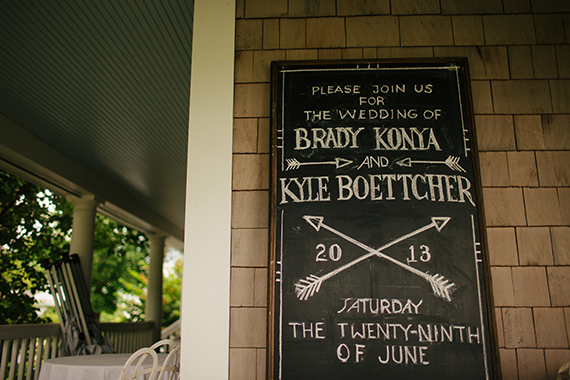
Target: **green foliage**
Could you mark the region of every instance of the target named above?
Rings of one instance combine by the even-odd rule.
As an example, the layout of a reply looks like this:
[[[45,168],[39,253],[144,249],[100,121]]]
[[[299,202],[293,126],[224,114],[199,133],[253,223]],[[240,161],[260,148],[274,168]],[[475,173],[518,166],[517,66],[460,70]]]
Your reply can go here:
[[[47,308],[43,314],[42,313],[42,317],[46,319],[47,323],[59,323],[59,318],[56,310],[54,306]]]
[[[39,309],[35,307],[33,296],[37,291],[48,291],[46,276],[41,264],[44,259],[60,259],[63,252],[68,252],[71,234],[73,207],[66,199],[0,170],[0,324],[51,323],[56,316],[54,310],[43,316],[38,316]],[[91,298],[94,311],[102,316],[102,321],[122,322],[143,320],[146,290],[150,242],[141,232],[121,225],[97,213],[95,228]],[[179,318],[181,283],[181,263],[177,263],[178,268],[164,279],[164,324],[169,324]]]
[[[2,274],[0,281],[0,324],[40,323],[45,321],[37,315],[37,310],[34,306],[33,293],[46,289],[46,280],[43,269],[40,264],[43,259],[59,257],[61,253],[69,249],[69,239],[72,221],[72,206],[62,198],[5,172],[0,172],[0,270]]]
[[[146,273],[150,244],[145,235],[136,230],[125,227],[110,219],[98,214],[96,220],[94,247],[94,256],[92,280],[92,294],[91,298],[94,310],[97,314],[104,312],[111,315],[116,311],[120,292],[127,292],[128,284],[136,282],[137,274]]]
[[[142,272],[138,272],[134,270],[129,271],[134,281],[119,280],[123,287],[120,295],[117,309],[115,313],[111,315],[107,314],[102,315],[102,320],[110,322],[116,322],[129,321],[134,322],[144,320],[145,316],[146,297],[147,295],[146,291],[148,280],[146,276],[147,271],[146,269]],[[180,318],[182,279],[182,266],[183,260],[180,258],[175,261],[173,266],[166,268],[163,280],[163,311],[162,326],[166,327],[173,323]],[[139,264],[147,267],[148,263],[145,261]]]
[[[121,301],[119,307],[123,314],[123,317],[132,322],[141,321],[145,319],[145,312],[147,293],[147,288],[148,280],[145,274],[136,272],[131,270],[130,273],[135,280],[134,282],[129,282],[123,281],[126,292],[121,295]],[[144,272],[148,274],[148,271]]]
[[[164,277],[163,284],[163,317],[162,322],[164,327],[166,327],[173,323],[180,318],[181,302],[182,278],[183,260],[179,259],[174,263],[174,267],[168,271],[167,277]]]

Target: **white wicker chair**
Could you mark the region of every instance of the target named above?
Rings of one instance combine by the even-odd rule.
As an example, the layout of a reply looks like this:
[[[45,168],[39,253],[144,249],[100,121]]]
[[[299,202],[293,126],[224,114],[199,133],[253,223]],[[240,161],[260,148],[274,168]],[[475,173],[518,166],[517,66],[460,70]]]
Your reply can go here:
[[[158,357],[154,349],[146,347],[138,350],[128,359],[123,368],[121,375],[118,380],[131,380],[135,379],[140,376],[149,375],[147,379],[152,380],[154,375],[157,371],[158,367]],[[152,366],[143,365],[148,357],[149,355],[152,360]],[[130,371],[130,370],[137,359],[139,360],[134,365],[134,370]]]
[[[180,346],[175,346],[171,348],[169,353],[162,365],[162,366],[157,367],[156,371],[158,372],[157,380],[175,380],[179,378],[180,367],[179,364],[179,354]]]
[[[159,353],[167,353],[171,351],[177,344],[172,340],[168,339],[165,339],[158,341],[149,347],[153,349]]]

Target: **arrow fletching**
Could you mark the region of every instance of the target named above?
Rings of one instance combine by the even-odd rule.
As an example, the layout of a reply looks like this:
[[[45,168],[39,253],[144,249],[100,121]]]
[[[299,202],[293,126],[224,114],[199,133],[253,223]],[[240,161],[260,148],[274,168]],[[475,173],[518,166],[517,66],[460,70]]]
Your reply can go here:
[[[442,275],[437,274],[428,277],[428,281],[430,284],[434,293],[437,297],[441,298],[449,302],[452,302],[451,295],[454,290],[458,287],[452,282],[451,282]]]
[[[294,285],[296,294],[299,299],[304,301],[319,291],[323,280],[319,277],[315,275],[310,275],[305,279],[301,279]]]
[[[291,158],[286,160],[287,164],[286,171],[299,169],[298,168],[302,165],[301,164],[298,160],[294,158]]]
[[[455,170],[461,172],[466,172],[459,164],[460,157],[449,156],[445,161],[444,163],[450,168],[453,170]]]

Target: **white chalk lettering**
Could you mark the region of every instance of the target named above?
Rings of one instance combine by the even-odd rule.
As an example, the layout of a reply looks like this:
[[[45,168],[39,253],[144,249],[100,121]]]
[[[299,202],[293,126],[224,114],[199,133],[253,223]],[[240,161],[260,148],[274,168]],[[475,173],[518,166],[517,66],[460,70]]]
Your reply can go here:
[[[428,120],[433,119],[437,120],[438,119],[441,117],[441,109],[437,109],[433,110],[425,110],[423,114],[424,119]]]
[[[289,322],[288,325],[292,327],[293,338],[297,339],[301,337],[307,339],[325,339],[324,332],[324,322],[315,322],[317,323],[309,322],[310,323],[302,322]]]
[[[405,84],[401,84],[389,85],[383,84],[385,85],[372,85],[373,91],[374,94],[381,93],[405,93],[406,91],[406,86]]]
[[[427,348],[429,348],[425,346],[385,346],[386,350],[384,358],[380,355],[378,357],[379,362],[383,364],[391,363],[409,365],[409,364],[416,365],[429,365],[429,361],[425,360]]]
[[[478,327],[474,327],[462,325],[422,324],[423,323],[414,324],[366,322],[355,323],[341,322],[337,322],[339,337],[342,339],[365,340],[402,341],[406,342],[415,341],[422,343],[447,343],[480,344],[480,331]]]
[[[351,148],[359,148],[358,139],[358,134],[365,128],[361,127],[354,131],[352,127],[331,127],[326,129],[320,128],[313,128],[308,130],[305,128],[298,128],[294,129],[295,137],[295,150],[300,150],[312,148],[314,149],[318,148],[339,149],[348,147]]]
[[[394,127],[374,127],[376,145],[375,150],[427,150],[434,149],[440,152],[441,148],[432,128],[425,128],[420,131],[418,128],[414,127],[407,128],[403,127],[398,128]]]
[[[431,84],[425,84],[427,85],[419,84],[415,84],[414,87],[414,91],[417,93],[424,93],[429,94],[433,92],[433,85]]]
[[[345,110],[343,114],[343,110],[339,110],[339,114],[342,121],[344,119],[347,117],[351,117],[349,118],[354,119],[356,115],[356,110]]]
[[[344,344],[340,344],[337,348],[337,358],[342,362],[346,362],[349,360],[350,356],[350,351],[347,345],[343,343]]]
[[[365,339],[367,330],[365,328],[366,323],[362,323],[361,326],[361,331],[356,330],[355,324],[351,324],[351,338],[354,339],[358,338],[363,339]],[[374,339],[373,337],[369,336],[366,338],[370,339]]]
[[[453,325],[446,326],[442,325],[430,324],[424,325],[418,324],[416,331],[419,341],[433,343],[442,342],[456,342],[472,344],[480,344],[480,335],[478,327],[472,328],[471,326]]]
[[[361,351],[365,348],[365,345],[359,344],[355,344],[355,349],[356,357],[355,361],[356,363],[360,362],[360,358],[363,354],[365,352]]]
[[[333,119],[331,117],[330,110],[323,110],[319,111],[307,110],[309,111],[304,111],[304,112],[306,116],[306,121],[310,121],[312,122],[324,120],[329,120]]]
[[[336,353],[338,360],[344,363],[348,361],[351,356],[351,352],[349,346],[343,343],[337,347]],[[364,350],[367,346],[360,344],[355,344],[354,347],[355,357],[354,362],[358,363],[362,360],[361,358],[364,354]]]
[[[330,85],[326,86],[312,86],[311,91],[313,96],[320,95],[346,94],[360,94],[360,85]]]
[[[369,169],[376,167],[380,168],[381,167],[383,168],[388,166],[389,165],[389,161],[387,157],[383,156],[366,156],[362,163],[358,166],[357,170],[361,170],[361,167],[365,166]]]
[[[347,175],[336,175],[338,190],[337,201],[346,201],[352,199],[378,201],[385,200],[395,200],[395,194],[401,196],[402,200],[408,201],[415,200],[419,201],[424,200],[434,202],[450,202],[465,203],[467,199],[472,206],[476,207],[470,190],[471,184],[468,178],[459,175],[427,174],[397,174],[370,174],[366,177],[361,175],[354,177]]]
[[[325,176],[322,177],[303,177],[300,182],[298,178],[280,178],[281,186],[281,200],[280,204],[286,204],[291,200],[295,203],[331,201],[328,185],[329,178]]]
[[[409,119],[413,120],[419,117],[418,109],[397,109],[375,108],[371,108],[369,109],[339,109],[338,114],[341,120],[347,119],[354,120],[405,120]],[[359,104],[368,104],[370,105],[383,104],[383,97],[360,97]],[[427,114],[432,118],[434,117],[430,114]]]
[[[469,179],[466,178],[461,176],[457,176],[457,181],[459,192],[459,203],[463,203],[465,199],[466,196],[470,202],[475,208],[475,204],[469,191],[471,187],[471,183],[470,183]],[[465,181],[465,184],[463,184],[463,181]]]
[[[384,105],[384,98],[381,96],[376,96],[372,97],[359,97],[359,105]]]
[[[475,328],[476,333],[472,333],[471,327],[469,325],[468,328],[468,340],[471,345],[473,343],[472,338],[476,337],[477,339],[476,343],[479,344],[480,342],[479,328]]]

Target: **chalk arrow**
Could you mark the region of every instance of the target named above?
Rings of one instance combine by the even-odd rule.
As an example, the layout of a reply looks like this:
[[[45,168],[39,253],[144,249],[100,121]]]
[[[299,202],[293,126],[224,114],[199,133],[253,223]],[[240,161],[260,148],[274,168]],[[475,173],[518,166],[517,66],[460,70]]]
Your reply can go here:
[[[352,163],[354,161],[338,157],[334,161],[312,162],[301,162],[294,158],[286,159],[287,164],[286,171],[298,169],[300,166],[309,165],[335,165],[336,169],[346,166]]]
[[[429,282],[435,295],[451,303],[451,294],[455,289],[455,284],[446,279],[440,274],[431,275],[399,261],[385,254],[381,251],[411,237],[433,228],[440,232],[450,219],[449,217],[432,217],[430,223],[398,238],[388,243],[377,249],[372,248],[349,236],[323,223],[325,217],[319,216],[307,216],[302,218],[317,231],[323,228],[367,251],[368,253],[322,276],[311,275],[304,279],[299,280],[295,285],[295,290],[297,297],[301,300],[306,300],[319,291],[322,283],[326,280],[351,267],[373,256],[377,256],[391,262],[416,275]]]
[[[414,164],[444,164],[453,170],[461,172],[466,172],[459,164],[460,157],[449,156],[445,161],[417,161],[410,158],[405,158],[395,163],[399,165],[405,167],[410,167]]]
[[[321,226],[324,219],[324,217],[320,216],[303,216],[303,219],[310,225],[318,232],[320,231]]]

